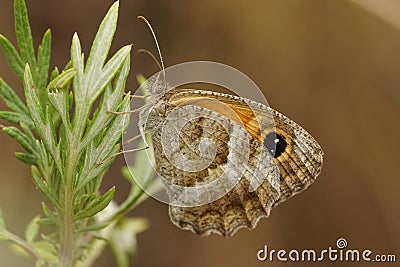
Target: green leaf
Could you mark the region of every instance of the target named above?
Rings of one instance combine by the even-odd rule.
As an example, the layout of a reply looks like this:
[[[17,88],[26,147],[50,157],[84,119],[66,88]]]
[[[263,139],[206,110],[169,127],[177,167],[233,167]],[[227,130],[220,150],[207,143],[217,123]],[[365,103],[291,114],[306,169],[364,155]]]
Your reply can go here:
[[[99,152],[94,146],[94,144],[91,144],[87,151],[88,157],[86,157],[85,161],[82,167],[82,171],[79,177],[77,186],[76,191],[82,190],[83,188],[95,179],[102,177],[107,169],[109,168],[113,161],[109,160],[103,163],[99,164],[100,158]],[[109,153],[116,154],[119,150],[119,145],[115,145]]]
[[[38,157],[34,155],[21,152],[15,152],[15,154],[16,158],[24,163],[32,165],[37,165]]]
[[[23,80],[24,72],[24,63],[20,57],[17,50],[7,38],[0,34],[0,45],[2,48],[7,59],[9,64],[20,80]]]
[[[85,207],[95,199],[96,199],[97,196],[95,192],[90,192],[92,193],[78,195],[75,199],[74,204],[74,206],[78,208]]]
[[[130,56],[127,56],[121,69],[115,78],[114,89],[112,93],[111,92],[110,97],[106,97],[107,105],[107,111],[111,111],[115,109],[118,105],[120,102],[120,97],[116,97],[119,96],[123,96],[125,91],[126,83],[129,74],[130,68]]]
[[[54,128],[52,128],[52,122],[48,116],[48,112],[44,113],[39,102],[39,100],[34,90],[32,77],[29,66],[27,65],[25,70],[24,81],[24,90],[26,98],[28,108],[32,119],[36,127],[37,132],[45,145],[47,150],[52,156],[57,166],[58,170],[62,173],[61,159],[56,145]]]
[[[45,216],[50,219],[54,219],[56,218],[56,214],[43,202],[42,203],[42,209],[43,211]]]
[[[99,81],[94,77],[99,77],[101,71],[104,63],[107,57],[116,28],[117,24],[119,3],[117,0],[111,7],[105,16],[101,23],[98,31],[94,40],[89,56],[86,67],[86,73],[88,78],[89,78],[86,82],[87,87],[86,90],[90,90]],[[90,91],[86,91],[86,96],[88,92]]]
[[[31,125],[22,121],[19,122],[20,127],[22,128],[24,132],[31,141],[35,143],[35,146],[37,146],[37,142],[36,138],[33,133],[31,129],[32,128],[34,128],[33,122],[30,120]]]
[[[106,193],[96,199],[86,208],[77,213],[76,218],[79,219],[90,217],[96,214],[105,208],[109,204],[113,197],[115,192],[115,186],[111,188],[106,192]]]
[[[31,71],[29,65],[27,64],[25,69],[24,80],[24,91],[27,103],[27,106],[32,119],[39,133],[42,134],[46,133],[49,129],[45,128],[46,124],[45,115],[35,91],[34,83]],[[49,149],[53,149],[53,147],[49,147]],[[41,136],[42,138],[47,136]]]
[[[57,221],[53,219],[47,218],[41,218],[38,222],[39,225],[55,226],[57,225]]]
[[[105,134],[108,136],[108,140],[102,140],[98,146],[96,150],[103,152],[99,155],[103,156],[98,160],[102,161],[108,156],[109,156],[112,149],[116,143],[120,141],[121,137],[129,122],[130,117],[130,113],[127,113],[123,115],[113,115],[114,119],[105,130]],[[129,110],[130,98],[129,96],[126,96],[121,103],[121,107],[119,110],[123,112],[127,112]]]
[[[58,217],[57,218],[57,213],[52,211],[43,201],[42,204],[42,208],[43,212],[46,217],[44,218],[40,218],[40,220],[38,220],[38,224],[45,225],[57,225],[57,221]]]
[[[98,231],[103,229],[107,227],[108,225],[109,227],[109,223],[104,223],[106,224],[99,224],[91,225],[87,227],[85,227],[81,229],[79,229],[79,233],[85,233],[93,231]]]
[[[9,111],[0,111],[0,118],[11,123],[17,124],[24,123],[30,127],[32,128],[34,125],[31,119],[25,115],[20,113]]]
[[[102,100],[93,117],[93,121],[86,132],[82,142],[82,148],[85,148],[100,132],[104,131],[104,125],[109,125],[111,121],[115,118],[115,115],[109,112],[117,110],[118,106],[121,106],[122,99],[125,87],[126,80],[129,73],[130,65],[130,58],[131,57],[127,56],[124,61],[123,65],[115,78],[114,89],[111,89],[111,84],[108,85],[103,95]]]
[[[105,160],[111,155],[115,154],[119,149],[119,145],[115,145],[121,140],[121,136],[129,121],[129,114],[121,115],[116,115],[106,112],[107,116],[111,116],[112,120],[107,122],[107,127],[105,128],[100,125],[96,126],[98,129],[92,126],[89,132],[93,135],[94,128],[99,132],[103,129],[102,136],[106,136],[106,138],[102,137],[99,144],[92,144],[89,148],[76,190],[79,190],[99,175],[105,171],[112,162],[112,159]],[[121,108],[117,110],[125,111],[129,110],[130,99],[127,95],[120,104]],[[82,143],[82,147],[88,146],[93,139],[92,135],[90,138],[86,135]],[[96,121],[95,125],[97,125]]]
[[[71,48],[71,55],[72,65],[73,67],[76,71],[76,75],[74,79],[74,89],[77,89],[85,84],[84,79],[85,75],[84,70],[84,58],[81,50],[81,46],[79,38],[77,33],[76,32],[73,36]],[[79,102],[80,99],[83,99],[83,90],[75,90],[74,92],[75,102]]]
[[[37,85],[40,91],[39,95],[43,94],[42,98],[41,99],[41,103],[44,104],[46,99],[45,97],[46,91],[44,90],[46,87],[48,76],[50,65],[51,43],[51,31],[47,30],[44,35],[41,44],[38,49],[38,74],[39,80],[38,85]]]
[[[82,148],[89,144],[90,141],[100,133],[103,131],[104,135],[108,134],[113,137],[113,139],[103,140],[102,141],[99,146],[102,146],[99,151],[103,150],[107,154],[114,145],[115,141],[119,140],[123,132],[127,126],[130,118],[130,114],[128,113],[121,115],[115,115],[110,113],[109,111],[103,110],[104,114],[108,117],[102,118],[100,116],[96,117],[96,122],[92,126],[88,132],[85,136],[82,142]],[[117,108],[118,111],[126,112],[129,111],[130,98],[127,96],[120,102],[120,108]],[[104,123],[103,126],[97,122],[97,120]],[[104,158],[98,160],[98,162],[102,161]],[[105,129],[104,125],[108,125]]]
[[[70,68],[64,71],[56,77],[48,84],[47,88],[49,92],[56,93],[58,89],[62,88],[67,86],[75,75],[76,74],[76,70],[72,68]]]
[[[40,173],[36,166],[31,166],[31,171],[34,183],[37,187],[47,199],[57,210],[61,210],[61,205],[58,200],[57,196],[48,185],[46,181],[42,180]]]
[[[25,231],[25,238],[28,243],[32,243],[35,239],[39,231],[39,227],[38,221],[40,220],[40,216],[35,216],[30,222],[27,227]]]
[[[97,80],[94,86],[89,89],[89,95],[91,95],[91,100],[89,101],[93,102],[103,90],[105,87],[111,80],[116,74],[125,61],[128,56],[129,58],[129,54],[131,50],[131,44],[120,49],[107,63],[101,71],[101,76],[100,74],[101,79]]]
[[[50,77],[50,79],[51,81],[55,79],[59,74],[59,70],[56,66],[55,69],[51,72]]]
[[[118,15],[118,9],[119,3],[115,2],[109,10],[101,23],[92,46],[88,60],[85,69],[83,66],[83,59],[79,39],[76,34],[74,35],[73,42],[71,49],[71,53],[73,65],[77,72],[76,77],[74,80],[73,92],[75,99],[75,109],[73,121],[73,125],[75,128],[74,137],[69,138],[72,140],[80,139],[85,130],[85,124],[90,114],[90,111],[93,103],[105,87],[107,84],[98,84],[99,81],[108,82],[110,78],[103,75],[102,69],[110,48],[116,27]],[[78,155],[82,155],[83,147],[78,146],[76,149]],[[100,88],[96,88],[96,83]],[[112,71],[119,71],[117,69]],[[103,74],[108,74],[107,72]]]
[[[67,88],[69,84],[74,76],[76,72],[74,69],[68,69],[55,78],[48,86],[49,93],[48,94],[48,98],[50,102],[57,112],[68,132],[67,137],[71,136],[70,135],[71,127],[69,116],[69,102],[68,97],[69,97]]]
[[[34,51],[31,31],[29,23],[28,15],[26,7],[24,0],[15,0],[14,3],[15,25],[15,29],[17,41],[22,58],[23,62],[27,62],[34,70],[36,67],[35,53]]]
[[[35,152],[35,148],[30,142],[31,140],[23,133],[18,129],[18,128],[10,126],[12,127],[7,127],[3,128],[3,132],[13,138],[20,143],[23,148],[27,151],[31,153],[33,153]]]
[[[5,101],[7,106],[12,110],[19,113],[29,115],[29,113],[27,108],[14,91],[0,78],[0,95],[4,100]]]

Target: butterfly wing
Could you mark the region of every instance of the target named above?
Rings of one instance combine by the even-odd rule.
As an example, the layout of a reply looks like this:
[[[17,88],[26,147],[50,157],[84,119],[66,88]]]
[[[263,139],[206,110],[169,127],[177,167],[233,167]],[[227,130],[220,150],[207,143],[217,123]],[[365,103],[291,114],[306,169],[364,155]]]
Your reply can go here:
[[[185,207],[170,205],[170,217],[172,222],[180,228],[190,230],[200,235],[215,233],[225,236],[231,236],[243,227],[253,229],[261,217],[268,217],[271,209],[288,198],[304,190],[314,181],[321,171],[323,156],[322,149],[312,136],[301,127],[285,116],[266,106],[251,100],[214,92],[191,90],[180,90],[176,89],[166,95],[163,101],[166,106],[164,115],[168,117],[169,111],[179,106],[191,105],[207,111],[214,116],[226,118],[230,122],[233,128],[243,129],[248,133],[247,137],[250,144],[250,156],[247,161],[243,161],[246,169],[238,183],[222,197],[210,203],[193,207]],[[218,174],[225,171],[225,167],[232,153],[241,149],[229,144],[232,131],[225,132],[214,125],[207,118],[194,122],[181,132],[181,150],[195,151],[200,139],[218,137],[214,141],[218,143],[223,152],[217,155],[216,160],[207,168],[197,173],[183,171],[172,164],[166,157],[161,145],[160,130],[154,129],[153,141],[155,149],[157,168],[160,175],[169,178],[174,183],[182,183],[186,186],[192,186],[198,182],[211,181],[218,178]],[[256,190],[250,190],[252,181],[261,179]],[[265,166],[259,167],[259,161],[266,162]],[[162,121],[166,118],[161,116],[157,117]],[[274,166],[267,164],[273,160]],[[206,132],[213,133],[207,136]]]

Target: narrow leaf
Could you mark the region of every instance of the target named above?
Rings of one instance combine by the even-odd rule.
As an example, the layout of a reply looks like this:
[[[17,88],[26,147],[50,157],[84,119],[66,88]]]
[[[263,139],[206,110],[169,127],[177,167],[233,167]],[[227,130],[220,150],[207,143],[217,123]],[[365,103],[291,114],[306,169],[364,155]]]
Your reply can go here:
[[[32,128],[34,127],[33,122],[30,120],[31,125],[28,124],[22,121],[19,124],[24,131],[25,134],[27,135],[28,139],[35,143],[35,148],[37,145],[37,140],[33,133],[31,129]]]
[[[73,68],[65,71],[55,78],[48,86],[48,98],[50,102],[57,112],[53,117],[59,116],[63,120],[64,126],[68,132],[67,137],[70,136],[71,127],[70,123],[69,114],[69,107],[68,92],[67,87],[71,80],[74,76],[76,72]],[[54,120],[49,121],[55,121]]]
[[[34,183],[36,186],[56,209],[59,210],[61,206],[58,200],[56,195],[51,189],[48,185],[47,182],[42,179],[39,171],[36,166],[32,166],[31,169],[32,176]]]
[[[53,218],[55,217],[54,214],[48,206],[43,202],[42,203],[42,209],[44,213],[45,216],[49,218]]]
[[[48,117],[48,113],[44,113],[41,107],[37,96],[34,89],[33,84],[32,76],[30,70],[29,65],[27,65],[25,70],[24,81],[24,90],[26,98],[28,109],[37,131],[41,139],[45,145],[47,150],[52,156],[60,172],[62,173],[61,162],[56,144],[54,130],[51,126],[52,121]]]
[[[66,128],[68,131],[69,134],[71,130],[71,127],[69,117],[69,111],[67,107],[68,103],[67,102],[68,95],[67,94],[68,92],[64,90],[59,91],[61,92],[55,93],[49,93],[48,96],[50,102],[57,112],[57,113],[62,120],[64,129]]]
[[[128,56],[125,60],[123,65],[121,69],[115,77],[114,90],[112,93],[110,98],[106,99],[107,101],[107,107],[108,111],[113,110],[120,103],[120,99],[123,95],[125,90],[127,78],[129,74],[130,68],[130,56]]]
[[[117,23],[118,15],[119,2],[117,0],[111,7],[104,18],[100,25],[99,29],[93,42],[90,54],[88,59],[86,68],[86,72],[89,78],[94,80],[88,82],[88,86],[89,88],[94,85],[97,81],[93,78],[97,77],[100,72],[103,65],[107,57],[111,44],[116,28]]]
[[[0,118],[11,123],[19,125],[21,123],[25,123],[29,127],[33,127],[34,125],[31,119],[25,115],[24,115],[20,113],[9,111],[0,111]]]
[[[117,110],[117,108],[120,104],[122,100],[125,87],[126,80],[129,73],[130,64],[130,58],[131,57],[127,56],[121,68],[120,72],[116,75],[115,80],[115,87],[113,92],[111,88],[111,84],[108,85],[104,93],[103,92],[102,100],[95,113],[93,116],[93,122],[88,129],[84,137],[84,141],[82,143],[82,147],[84,147],[96,136],[104,129],[104,125],[108,125],[115,117],[109,112],[112,111]]]
[[[23,61],[27,62],[34,70],[36,67],[36,63],[31,31],[29,23],[28,15],[26,7],[24,0],[15,0],[14,2],[15,24],[15,28],[16,36],[18,44]]]
[[[42,108],[47,102],[47,93],[45,89],[47,83],[50,65],[51,43],[51,34],[50,30],[47,30],[44,35],[41,44],[38,49],[38,59],[37,88],[40,101],[42,105]]]
[[[44,113],[39,101],[39,100],[36,94],[32,75],[30,68],[31,67],[27,64],[25,68],[24,81],[24,91],[27,103],[28,109],[33,121],[35,124],[39,132],[43,129],[40,129],[44,126],[45,122]]]
[[[9,87],[7,83],[3,80],[0,77],[0,95],[4,100],[9,108],[14,111],[22,113],[27,115],[29,114],[28,110],[26,106],[17,95],[11,87]]]
[[[15,155],[17,159],[24,163],[32,165],[37,165],[38,157],[34,155],[21,152],[16,152]]]
[[[41,44],[38,49],[38,58],[39,76],[41,79],[40,83],[38,84],[39,88],[43,88],[45,87],[47,83],[47,79],[50,65],[51,45],[51,31],[47,30],[43,36]]]
[[[23,148],[27,151],[31,153],[34,153],[35,149],[30,142],[30,141],[27,136],[18,129],[19,128],[14,127],[10,126],[12,127],[7,127],[3,128],[3,132],[13,138],[20,143]]]
[[[76,70],[72,68],[71,68],[64,71],[59,75],[52,80],[48,85],[47,88],[49,91],[50,92],[54,92],[54,89],[57,89],[65,87],[72,79],[75,75],[76,74]]]
[[[103,224],[97,224],[86,227],[78,230],[79,233],[85,233],[93,231],[97,231],[105,228],[110,225],[108,224],[110,223],[107,223]]]
[[[107,63],[102,70],[100,75],[101,79],[97,80],[93,88],[89,88],[90,100],[88,101],[92,102],[96,100],[98,96],[103,90],[105,87],[107,85],[120,69],[123,65],[126,59],[129,55],[131,48],[130,44],[120,49]]]
[[[113,162],[112,158],[104,163],[98,164],[99,160],[98,153],[100,153],[95,150],[97,149],[90,148],[88,151],[88,155],[90,155],[90,158],[88,158],[83,166],[81,173],[78,180],[79,182],[77,186],[76,191],[80,190],[94,179],[98,178],[101,175],[105,173],[105,172],[110,166]],[[120,150],[120,146],[115,144],[114,148],[110,153],[116,153]]]
[[[50,76],[50,80],[54,80],[59,74],[59,71],[57,67],[55,67],[55,69],[51,72]]]
[[[41,218],[37,223],[41,225],[45,225],[50,226],[50,225],[54,226],[58,224],[57,223],[56,220],[48,218]]]
[[[96,214],[105,208],[109,204],[113,197],[115,192],[115,185],[114,187],[110,188],[106,193],[96,199],[86,208],[81,211],[76,215],[77,219],[80,219],[90,217]]]
[[[25,238],[28,243],[32,243],[35,239],[39,231],[39,226],[38,221],[40,220],[40,216],[38,215],[33,218],[28,225],[25,231]]]
[[[84,59],[82,54],[80,41],[78,36],[77,33],[75,33],[72,40],[71,51],[72,66],[73,66],[77,73],[76,72],[76,76],[74,79],[74,94],[75,100],[78,104],[83,98],[84,93],[83,90],[85,88],[80,88],[85,85],[84,80]]]
[[[9,64],[20,80],[23,80],[24,70],[24,63],[20,57],[17,50],[7,38],[0,34],[0,45],[2,48],[7,59]]]

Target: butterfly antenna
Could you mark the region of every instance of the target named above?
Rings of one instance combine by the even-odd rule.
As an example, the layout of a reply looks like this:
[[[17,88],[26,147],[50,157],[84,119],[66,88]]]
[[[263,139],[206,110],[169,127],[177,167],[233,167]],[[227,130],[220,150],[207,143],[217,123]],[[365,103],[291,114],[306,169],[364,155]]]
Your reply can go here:
[[[144,53],[148,55],[154,60],[161,71],[163,71],[163,69],[158,60],[154,55],[154,54],[149,51],[145,49],[140,49],[136,51],[139,53]]]
[[[161,52],[156,36],[154,31],[150,23],[146,18],[142,16],[138,16],[137,18],[143,20],[146,24],[150,30],[153,36],[153,38],[155,42],[158,52],[160,60],[162,72],[165,80],[165,69]]]
[[[119,155],[128,153],[141,151],[146,150],[149,148],[149,147],[146,142],[146,147],[134,149],[121,151],[113,154],[109,156],[105,159],[102,161],[96,163],[99,165],[104,164],[106,162],[110,160]]]

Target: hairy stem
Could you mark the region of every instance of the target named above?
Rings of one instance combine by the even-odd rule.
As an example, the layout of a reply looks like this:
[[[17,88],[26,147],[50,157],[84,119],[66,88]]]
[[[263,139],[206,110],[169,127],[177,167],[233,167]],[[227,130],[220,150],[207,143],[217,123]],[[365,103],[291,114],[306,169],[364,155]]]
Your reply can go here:
[[[62,226],[60,236],[60,248],[59,261],[60,267],[70,267],[74,266],[75,246],[74,248],[75,234],[74,203],[74,188],[73,190],[74,173],[75,167],[78,161],[78,155],[81,154],[77,150],[78,145],[80,137],[80,132],[72,133],[72,139],[69,148],[70,153],[67,162],[67,167],[65,175],[65,187],[64,191],[63,200],[64,206],[62,220]]]
[[[61,245],[60,243],[59,266],[62,267],[72,267],[74,260],[74,227],[73,200],[72,179],[73,177],[71,171],[69,171],[72,168],[68,168],[68,174],[67,172],[66,179],[66,185],[64,193],[64,203],[62,228],[61,228],[60,239]]]

